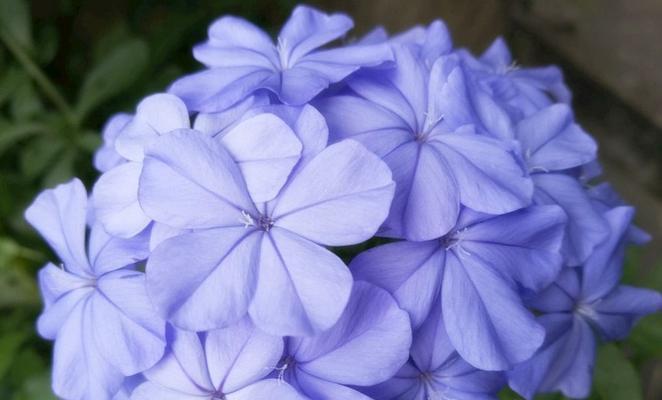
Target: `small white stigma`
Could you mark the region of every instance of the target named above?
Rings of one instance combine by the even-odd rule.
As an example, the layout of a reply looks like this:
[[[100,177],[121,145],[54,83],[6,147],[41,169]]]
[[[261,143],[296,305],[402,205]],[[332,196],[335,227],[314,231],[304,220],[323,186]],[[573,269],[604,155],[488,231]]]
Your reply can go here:
[[[513,60],[509,65],[503,65],[498,67],[497,69],[497,73],[504,75],[514,71],[516,71],[520,69],[520,67],[517,61]]]
[[[243,223],[245,228],[247,228],[251,226],[255,226],[255,222],[253,218],[249,213],[244,210],[241,211],[241,216],[239,219],[240,222]]]
[[[459,255],[471,256],[471,253],[465,249],[462,245],[463,238],[464,234],[468,231],[468,226],[462,229],[454,232],[450,234],[442,239],[442,243],[447,251],[455,249],[461,254]]]
[[[529,173],[541,172],[545,173],[549,173],[549,171],[547,168],[540,166],[533,166],[529,168]]]

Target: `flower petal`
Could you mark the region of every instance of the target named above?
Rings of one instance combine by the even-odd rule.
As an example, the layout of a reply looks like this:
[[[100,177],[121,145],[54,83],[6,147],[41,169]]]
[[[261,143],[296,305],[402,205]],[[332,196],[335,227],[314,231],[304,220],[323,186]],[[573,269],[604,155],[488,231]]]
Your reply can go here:
[[[428,145],[421,145],[416,142],[410,142],[401,146],[383,159],[391,168],[396,185],[396,190],[389,216],[379,234],[388,237],[404,238],[414,241],[423,241],[441,237],[455,226],[460,208],[459,188],[452,172],[453,170],[447,160],[435,151]]]
[[[489,218],[466,228],[458,235],[462,249],[495,269],[504,273],[526,288],[539,292],[554,281],[561,270],[563,259],[559,253],[564,235],[566,219],[562,210],[555,206],[535,206],[507,214]]]
[[[658,312],[662,309],[662,295],[658,292],[653,290],[633,287],[625,285],[620,285],[606,296],[592,306],[596,312],[591,319],[599,328],[603,336],[609,340],[624,340],[633,326],[641,317]]]
[[[226,395],[227,400],[269,400],[273,399],[284,400],[306,400],[306,397],[300,394],[292,387],[288,384],[276,379],[266,379],[255,383],[233,393]]]
[[[185,76],[175,81],[167,91],[176,95],[182,99],[189,110],[209,113],[222,112],[244,100],[255,92],[268,79],[274,75],[274,70],[253,66],[239,66],[235,67],[213,68]]]
[[[523,152],[530,169],[543,169],[549,171],[557,171],[576,167],[596,159],[597,145],[593,139],[574,122],[571,109],[566,104],[554,104],[523,120],[517,126],[517,136],[522,146]]]
[[[139,195],[140,204],[146,214],[155,220],[177,228],[187,229],[213,228],[225,226],[241,226],[242,211],[252,214],[257,214],[247,191],[240,170],[224,147],[217,141],[201,133],[193,131],[178,131],[161,137],[147,151],[140,180]]]
[[[54,347],[52,385],[54,393],[62,398],[111,400],[122,384],[124,376],[103,358],[96,347],[90,324],[88,302],[80,302],[72,311],[58,334]]]
[[[126,376],[132,375],[142,372],[151,367],[162,358],[166,346],[165,337],[165,321],[158,317],[146,293],[144,273],[125,270],[110,273],[98,281],[98,290],[90,301],[90,306],[92,322],[92,334],[99,350],[105,359],[112,364]]]
[[[434,299],[438,296],[445,257],[445,253],[436,241],[426,242],[416,242],[402,241],[376,247],[363,252],[354,258],[349,267],[357,280],[365,280],[385,289],[394,296],[400,307],[408,312],[413,326],[418,327],[425,319],[429,313]]]
[[[486,370],[506,370],[532,356],[544,341],[544,330],[535,320],[532,314],[522,305],[517,292],[497,273],[489,268],[479,264],[469,255],[461,259],[450,252],[447,257],[442,289],[442,309],[447,332],[452,342],[461,356],[475,367]]]
[[[128,238],[138,234],[148,225],[151,220],[143,211],[138,201],[138,191],[140,175],[142,171],[142,164],[137,162],[128,162],[118,166],[103,174],[95,184],[93,191],[93,201],[95,216],[103,225],[107,232],[119,237]]]
[[[265,113],[246,119],[238,124],[222,137],[221,142],[230,153],[239,166],[245,180],[247,189],[254,202],[265,202],[274,198],[285,183],[291,171],[299,160],[303,146],[292,130],[284,121],[272,114]]]
[[[119,134],[115,142],[116,151],[124,157],[133,161],[142,161],[145,147],[159,135],[180,129],[190,129],[190,121],[188,111],[183,101],[174,95],[168,94],[156,94],[147,97],[141,101],[137,107],[133,120],[126,125]]]
[[[344,263],[331,252],[307,240],[275,226],[269,233],[263,236],[260,254],[259,278],[254,299],[250,306],[250,316],[259,328],[269,333],[282,335],[304,336],[323,331],[331,327],[339,318],[349,298],[352,285],[352,277]]]
[[[305,372],[298,372],[296,383],[300,391],[311,399],[320,400],[333,400],[337,399],[350,400],[370,400],[370,398],[354,389],[334,382],[323,379]]]
[[[351,297],[339,321],[328,330],[316,336],[291,339],[290,347],[296,349],[292,355],[297,361],[296,368],[321,379],[338,384],[367,386],[382,382],[396,373],[408,358],[411,341],[411,333],[410,322],[406,312],[400,309],[395,301],[386,291],[366,282],[359,282],[354,283]]]
[[[589,303],[603,297],[616,287],[622,275],[623,262],[625,254],[625,244],[623,239],[626,235],[634,214],[634,208],[626,206],[619,206],[603,214],[610,228],[610,233],[606,240],[600,244],[586,261],[583,268],[582,291],[582,300]]]
[[[330,146],[321,152],[300,171],[279,197],[272,214],[275,221],[275,225],[289,230],[318,243],[329,245],[347,245],[361,242],[372,237],[387,216],[395,185],[391,178],[391,173],[387,165],[357,142],[348,140]]]
[[[76,178],[69,182],[42,192],[25,211],[25,219],[41,234],[65,265],[66,270],[81,276],[92,275],[85,251],[85,241],[87,206],[87,193],[81,181]]]
[[[338,141],[348,138],[358,141],[382,158],[400,145],[412,139],[412,135],[409,126],[399,116],[384,108],[360,97],[343,95],[319,99],[316,104],[328,122],[332,141]]]
[[[260,234],[253,234],[250,230],[241,227],[235,228],[212,229],[183,234],[164,241],[155,249],[147,263],[147,287],[150,298],[161,315],[175,325],[184,329],[201,331],[226,326],[236,321],[245,315],[254,292],[257,278],[257,260],[259,248]]]
[[[211,331],[206,334],[205,345],[206,358],[209,366],[209,372],[215,387],[226,393],[231,393],[256,382],[268,375],[277,365],[283,353],[283,338],[266,334],[256,328],[247,318],[227,328]]]
[[[350,17],[343,14],[325,14],[309,6],[299,5],[293,11],[290,17],[281,30],[279,36],[279,41],[281,57],[286,57],[290,66],[302,57],[314,50],[342,36],[353,27],[353,23]],[[283,65],[282,68],[287,68],[287,65]]]
[[[526,206],[530,204],[533,193],[533,183],[523,170],[509,150],[501,141],[484,136],[465,133],[439,135],[435,141],[431,142],[436,150],[447,159],[449,164],[453,166],[453,174],[456,180],[462,204],[474,210],[492,214],[501,214],[513,211]]]
[[[581,265],[591,254],[596,247],[607,238],[609,228],[602,216],[598,213],[581,184],[573,177],[560,174],[548,173],[550,174],[534,174],[532,177],[536,187],[534,195],[534,199],[537,204],[558,204],[568,216],[564,244],[562,251],[568,265],[573,266]]]

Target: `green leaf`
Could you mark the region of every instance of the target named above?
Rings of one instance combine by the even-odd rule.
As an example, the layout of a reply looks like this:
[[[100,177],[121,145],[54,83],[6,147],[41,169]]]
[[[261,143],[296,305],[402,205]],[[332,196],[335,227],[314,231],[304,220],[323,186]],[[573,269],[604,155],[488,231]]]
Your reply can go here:
[[[52,394],[50,373],[42,373],[32,377],[25,381],[19,393],[14,396],[14,400],[54,400],[58,399]]]
[[[148,63],[148,56],[149,50],[147,45],[144,41],[137,39],[131,39],[117,46],[104,57],[90,72],[85,79],[79,95],[76,110],[79,120],[83,120],[88,112],[105,101],[121,93],[132,85],[144,72]]]
[[[33,45],[31,30],[30,10],[27,4],[24,0],[0,0],[0,27],[8,36],[10,40],[12,40],[28,52],[32,51]]]
[[[47,128],[41,124],[31,123],[24,123],[26,124],[21,124],[5,126],[0,127],[0,156],[12,147],[24,139],[45,133]]]
[[[656,358],[662,359],[662,314],[656,314],[645,317],[636,324],[627,341],[627,345],[635,352],[637,356],[643,359]]]
[[[42,372],[32,376],[25,380],[18,393],[13,398],[13,400],[56,400],[56,398],[52,392],[51,385],[51,377],[49,372]]]
[[[50,135],[40,137],[30,141],[20,154],[20,165],[23,176],[29,179],[33,179],[40,176],[55,163],[59,153],[63,150],[64,144],[59,138]]]
[[[41,256],[37,253],[19,245],[11,238],[0,238],[0,308],[9,306],[24,305],[34,306],[39,304],[39,297],[34,278],[28,271],[27,267],[35,262],[41,260]]]
[[[19,349],[26,339],[26,332],[8,332],[0,336],[0,379],[2,379],[10,368]]]
[[[606,344],[599,349],[596,364],[594,380],[594,388],[600,396],[602,400],[642,400],[641,384],[635,369],[630,362],[623,354],[621,350],[613,344]]]
[[[77,153],[75,149],[68,149],[59,156],[44,178],[43,183],[44,187],[51,187],[69,180],[74,176],[74,165]]]
[[[11,114],[16,121],[26,121],[39,114],[43,109],[43,105],[40,98],[31,81],[26,79],[17,87],[12,97],[10,105]]]
[[[81,149],[88,153],[92,153],[96,151],[100,147],[102,143],[102,139],[100,133],[96,131],[89,130],[84,132],[79,136],[78,140],[78,144]]]

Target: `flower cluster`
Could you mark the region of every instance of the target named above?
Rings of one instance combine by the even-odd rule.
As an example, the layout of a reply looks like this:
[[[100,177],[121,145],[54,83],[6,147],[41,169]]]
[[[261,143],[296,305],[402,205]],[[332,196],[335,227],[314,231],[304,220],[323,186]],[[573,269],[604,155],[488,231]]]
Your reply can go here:
[[[632,225],[633,208],[624,204],[607,184],[593,184],[599,174],[595,141],[574,122],[569,93],[557,68],[517,68],[502,40],[497,40],[480,58],[455,47],[441,21],[389,37],[381,28],[347,45],[333,45],[353,26],[349,17],[298,6],[275,40],[250,23],[235,17],[221,17],[210,26],[208,40],[192,51],[206,69],[173,82],[167,93],[152,95],[141,101],[133,115],[118,114],[104,127],[104,145],[96,154],[95,165],[102,173],[89,196],[79,179],[43,192],[26,211],[26,218],[46,239],[62,262],[45,266],[38,275],[45,308],[37,323],[41,336],[54,340],[53,387],[56,394],[67,400],[151,399],[265,400],[270,399],[492,399],[506,385],[530,400],[538,392],[560,391],[571,397],[588,397],[597,340],[622,340],[639,317],[661,310],[662,298],[658,292],[619,285],[626,244],[646,242],[647,235]],[[348,266],[337,254],[352,257]]]

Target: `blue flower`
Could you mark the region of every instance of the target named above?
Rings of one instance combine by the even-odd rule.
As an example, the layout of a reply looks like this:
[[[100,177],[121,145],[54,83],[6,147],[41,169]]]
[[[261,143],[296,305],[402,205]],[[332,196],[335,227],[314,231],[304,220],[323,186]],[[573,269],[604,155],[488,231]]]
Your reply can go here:
[[[333,140],[351,138],[359,141],[382,158],[392,170],[397,185],[392,209],[379,235],[416,240],[428,240],[441,237],[455,225],[462,205],[481,212],[496,214],[509,212],[529,205],[534,187],[512,153],[512,144],[487,136],[492,126],[485,127],[479,114],[484,111],[492,115],[498,112],[496,105],[481,103],[484,107],[474,109],[473,100],[479,93],[467,86],[465,70],[456,56],[441,56],[428,71],[424,61],[416,57],[416,50],[406,46],[395,46],[396,69],[375,74],[362,74],[347,82],[356,95],[341,95],[321,99],[317,104],[327,119]]]
[[[265,400],[269,399],[298,400],[307,399],[288,384],[268,376],[282,355],[283,349],[283,338],[268,335],[255,328],[248,320],[243,320],[234,325],[223,329],[199,333],[191,332],[170,328],[168,332],[168,353],[156,366],[144,373],[146,381],[135,388],[131,395],[131,400],[196,400],[200,399],[217,400]]]
[[[97,224],[91,229],[87,253],[85,247],[87,195],[82,183],[77,179],[40,194],[26,212],[26,219],[40,232],[63,262],[60,267],[49,263],[39,272],[39,283],[46,307],[38,320],[38,331],[45,338],[55,340],[53,368],[53,389],[58,396],[69,399],[111,399],[120,388],[125,377],[139,373],[155,364],[161,357],[165,348],[165,323],[152,308],[146,291],[144,274],[135,269],[135,264],[147,258],[148,254],[146,237],[142,236],[127,240],[110,237]]]
[[[394,189],[390,170],[381,160],[355,141],[344,141],[325,148],[326,126],[318,113],[311,108],[303,110],[297,120],[300,124],[296,132],[273,113],[262,113],[248,118],[222,137],[221,141],[197,131],[179,131],[162,136],[146,150],[139,186],[139,202],[146,215],[157,222],[191,231],[168,239],[155,248],[147,263],[147,285],[152,300],[162,315],[178,326],[191,330],[205,330],[227,326],[248,314],[263,331],[282,335],[309,335],[330,328],[341,315],[351,292],[352,278],[344,263],[335,255],[319,245],[339,246],[359,243],[371,237],[387,215]],[[261,138],[254,142],[251,137]]]
[[[432,311],[415,333],[411,351],[410,360],[391,378],[386,382],[361,390],[376,400],[394,400],[398,399],[417,400],[442,399],[446,398],[462,400],[492,400],[497,398],[496,394],[505,384],[505,378],[502,372],[482,371],[472,366],[462,359],[454,349],[446,332],[440,308],[440,303],[436,302]]]
[[[194,48],[194,57],[210,69],[180,79],[171,86],[170,91],[183,99],[192,111],[217,112],[222,111],[257,91],[267,91],[272,93],[283,103],[290,105],[304,105],[331,84],[342,80],[362,67],[377,66],[392,59],[390,48],[386,43],[344,46],[334,49],[318,49],[342,36],[354,26],[352,20],[344,14],[325,14],[308,6],[297,6],[280,32],[276,43],[263,31],[246,20],[230,16],[222,17],[209,27],[209,41]]]
[[[314,336],[288,338],[285,353],[274,375],[289,383],[311,399],[322,400],[345,399],[365,400],[365,396],[350,386],[368,386],[383,382],[393,376],[407,360],[411,343],[411,328],[407,313],[398,307],[394,299],[387,292],[368,283],[359,281],[354,284],[352,294],[343,314],[334,326],[320,334]]]
[[[545,328],[546,336],[543,346],[531,359],[515,367],[509,374],[509,385],[524,397],[531,400],[535,393],[558,391],[571,398],[583,398],[589,396],[595,357],[596,335],[605,340],[623,340],[637,320],[647,314],[658,312],[662,309],[662,297],[658,292],[619,284],[621,276],[627,234],[633,215],[632,207],[618,206],[606,212],[605,217],[609,225],[609,234],[607,239],[599,245],[580,268],[566,268],[554,284],[529,302],[532,307],[544,313],[538,320]]]
[[[419,327],[428,316],[435,302],[440,302],[444,321],[452,345],[463,358],[477,368],[488,370],[505,370],[531,357],[543,342],[544,332],[531,313],[526,309],[519,296],[519,286],[536,292],[552,283],[560,270],[562,259],[559,254],[565,221],[564,213],[556,206],[529,207],[529,208],[500,216],[490,216],[465,209],[456,228],[442,239],[423,242],[398,242],[377,247],[362,253],[353,260],[350,266],[356,278],[371,282],[389,291],[396,299],[399,305],[410,313],[414,327]]]

